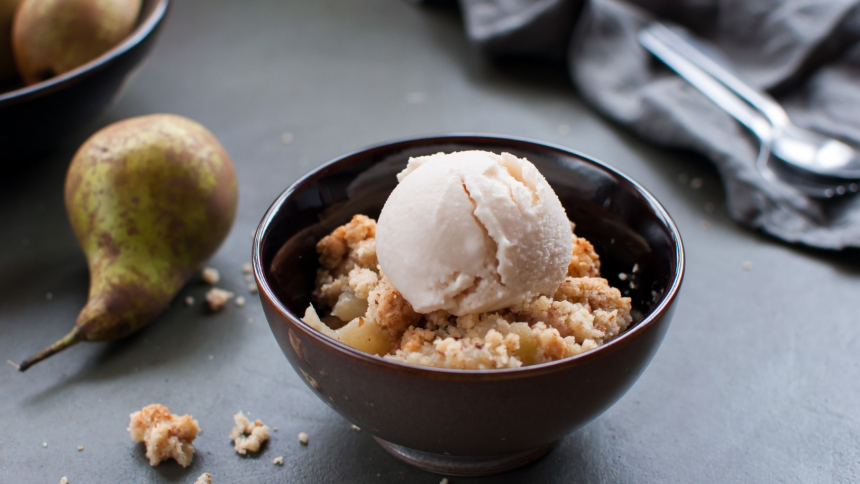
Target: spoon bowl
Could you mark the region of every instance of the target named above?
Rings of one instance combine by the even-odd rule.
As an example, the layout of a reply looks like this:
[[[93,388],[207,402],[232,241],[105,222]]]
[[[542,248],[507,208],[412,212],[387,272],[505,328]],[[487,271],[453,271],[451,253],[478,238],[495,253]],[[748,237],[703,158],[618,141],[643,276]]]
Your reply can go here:
[[[773,155],[792,166],[795,166],[819,176],[829,178],[843,178],[849,180],[860,180],[860,157],[855,149],[840,141],[810,130],[789,123],[783,126],[776,127],[772,132],[771,149]]]

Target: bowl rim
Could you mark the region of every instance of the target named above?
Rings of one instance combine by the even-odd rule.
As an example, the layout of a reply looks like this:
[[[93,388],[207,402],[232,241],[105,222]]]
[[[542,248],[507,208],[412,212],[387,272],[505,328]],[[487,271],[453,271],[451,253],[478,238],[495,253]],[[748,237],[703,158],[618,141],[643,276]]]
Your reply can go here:
[[[521,137],[479,133],[457,132],[400,138],[367,146],[335,158],[311,170],[299,178],[280,194],[267,210],[255,231],[252,252],[252,265],[260,297],[265,298],[284,320],[301,332],[328,347],[362,363],[426,377],[462,378],[470,380],[498,379],[530,377],[540,374],[559,371],[586,363],[623,347],[656,323],[672,305],[682,285],[685,269],[685,255],[681,235],[676,225],[661,203],[649,192],[636,181],[610,165],[584,154],[558,145]],[[476,139],[505,143],[510,142],[529,145],[533,148],[558,152],[566,156],[573,156],[616,175],[642,195],[668,229],[675,244],[676,267],[671,284],[656,307],[645,315],[641,321],[611,341],[596,348],[571,357],[549,362],[515,368],[489,369],[482,370],[429,367],[388,360],[378,356],[366,353],[335,340],[315,330],[306,324],[277,298],[264,275],[261,258],[262,241],[276,216],[288,198],[306,183],[321,176],[331,168],[348,160],[371,151],[402,145],[456,142],[465,142]]]
[[[154,0],[156,3],[150,15],[141,21],[130,35],[121,42],[106,52],[92,60],[67,72],[38,83],[11,91],[0,93],[0,105],[12,105],[55,92],[86,78],[103,68],[139,44],[152,33],[164,19],[171,0]]]

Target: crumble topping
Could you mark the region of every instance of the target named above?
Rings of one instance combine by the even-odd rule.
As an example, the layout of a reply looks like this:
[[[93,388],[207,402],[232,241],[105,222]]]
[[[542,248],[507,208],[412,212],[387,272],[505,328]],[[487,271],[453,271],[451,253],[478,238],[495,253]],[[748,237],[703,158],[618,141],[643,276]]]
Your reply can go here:
[[[321,265],[317,272],[313,303],[306,312],[304,321],[324,334],[356,348],[397,361],[426,366],[467,369],[513,368],[566,358],[596,348],[621,334],[631,324],[631,301],[600,276],[600,260],[591,243],[573,233],[572,223],[573,250],[566,277],[553,294],[541,295],[499,311],[456,316],[441,310],[426,314],[418,314],[379,269],[375,251],[376,221],[363,215],[355,215],[352,220],[320,240],[316,247]],[[322,319],[316,309],[324,310]]]
[[[130,415],[129,431],[133,442],[144,442],[146,449],[146,456],[149,460],[151,466],[156,466],[164,460],[172,458],[184,467],[188,466],[193,458],[194,450],[192,443],[200,430],[197,421],[187,414],[182,416],[173,415],[165,406],[158,404],[151,404],[141,410]]]
[[[568,276],[573,277],[597,277],[600,273],[600,263],[598,254],[596,253],[592,244],[587,240],[583,238],[574,236],[573,243],[573,252],[571,260],[568,267]],[[576,228],[572,222],[571,226],[572,231]]]
[[[234,444],[235,451],[241,455],[245,455],[249,452],[255,452],[259,451],[263,443],[268,439],[270,429],[258,419],[252,422],[241,412],[237,412],[234,416],[235,427],[231,430],[230,437]]]

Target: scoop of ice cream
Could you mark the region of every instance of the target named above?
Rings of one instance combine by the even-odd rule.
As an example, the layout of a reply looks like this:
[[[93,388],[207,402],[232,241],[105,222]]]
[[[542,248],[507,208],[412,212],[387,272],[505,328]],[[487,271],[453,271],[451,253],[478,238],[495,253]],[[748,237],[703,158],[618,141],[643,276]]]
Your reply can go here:
[[[540,294],[552,294],[565,276],[572,252],[572,236],[569,220],[557,196],[546,180],[529,161],[506,153],[500,155],[481,151],[465,151],[412,158],[398,177],[399,183],[387,200],[378,219],[376,238],[377,255],[381,269],[392,283],[417,312],[427,313],[441,308],[457,316],[472,313],[499,310]]]

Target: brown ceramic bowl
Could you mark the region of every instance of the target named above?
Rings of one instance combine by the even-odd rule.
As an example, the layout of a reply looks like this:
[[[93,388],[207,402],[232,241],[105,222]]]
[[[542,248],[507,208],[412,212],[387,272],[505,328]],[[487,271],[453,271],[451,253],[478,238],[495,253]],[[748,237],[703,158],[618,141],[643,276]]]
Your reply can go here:
[[[607,165],[569,150],[527,140],[475,135],[452,135],[409,139],[370,147],[331,161],[298,180],[275,201],[261,221],[254,240],[253,267],[265,313],[275,337],[291,365],[324,403],[370,434],[391,454],[421,468],[449,475],[483,475],[510,469],[542,456],[556,441],[600,415],[626,393],[649,363],[667,331],[684,272],[684,254],[678,230],[662,206],[644,188]],[[515,369],[485,370],[449,370],[407,365],[363,353],[320,334],[299,320],[310,301],[317,264],[315,242],[358,212],[375,218],[396,183],[395,174],[403,168],[410,156],[474,149],[510,153],[531,160],[553,187],[576,225],[576,233],[592,241],[601,257],[603,275],[631,296],[638,318],[624,334],[604,346],[568,359]],[[619,272],[630,273],[635,263],[639,265],[632,284],[617,279]]]
[[[70,71],[30,86],[9,90],[4,86],[0,93],[0,144],[3,148],[4,161],[9,166],[13,163],[30,162],[48,152],[70,133],[97,116],[110,106],[135,68],[142,62],[154,43],[158,31],[168,11],[170,0],[143,0],[136,27],[127,38],[99,57]]]

